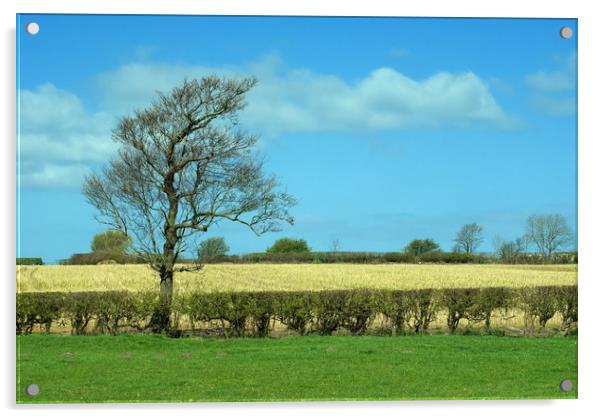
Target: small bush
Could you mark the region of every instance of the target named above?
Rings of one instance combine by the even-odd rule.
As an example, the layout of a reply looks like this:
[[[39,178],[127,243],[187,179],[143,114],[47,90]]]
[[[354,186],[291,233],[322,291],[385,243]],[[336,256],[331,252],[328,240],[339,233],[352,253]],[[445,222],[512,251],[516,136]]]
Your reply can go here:
[[[556,307],[562,318],[562,325],[564,330],[567,330],[573,327],[578,321],[578,291],[577,286],[560,286],[556,288]]]
[[[275,253],[279,254],[284,253],[309,253],[310,249],[306,241],[302,239],[283,238],[276,241],[271,247],[267,249],[266,253]]]
[[[42,258],[16,258],[16,265],[44,265]]]
[[[375,300],[375,292],[370,290],[362,289],[346,291],[343,301],[342,312],[342,326],[350,331],[352,335],[361,335],[365,334],[372,320],[377,312],[377,304]]]
[[[215,255],[213,256],[206,256],[199,260],[188,260],[190,259],[182,260],[178,260],[178,262],[185,263],[196,263],[200,261],[205,264],[233,263],[241,263],[242,261],[241,257],[237,255]]]
[[[381,255],[383,260],[383,261],[391,263],[412,263],[416,262],[416,258],[413,254],[397,252],[388,252]]]
[[[485,325],[485,331],[489,334],[491,331],[491,318],[494,311],[498,309],[508,309],[513,303],[515,296],[513,289],[499,287],[498,287],[480,289],[476,303],[469,313],[469,320],[484,321]]]
[[[439,306],[438,295],[436,291],[432,289],[420,289],[418,290],[410,290],[405,292],[408,303],[408,310],[409,324],[415,333],[423,333],[427,331],[429,326],[435,318]]]
[[[69,259],[60,261],[60,264],[67,265],[95,265],[110,260],[114,261],[118,264],[144,264],[147,262],[140,257],[141,256],[122,254],[108,251],[98,251],[100,252],[86,253],[77,253],[72,255]]]
[[[449,332],[453,334],[456,330],[461,319],[468,319],[472,316],[470,314],[475,310],[475,306],[478,302],[479,290],[468,288],[466,289],[443,289],[440,300],[441,307],[444,307],[447,311],[447,324]]]
[[[409,254],[392,252],[388,253],[347,252],[307,252],[303,253],[252,253],[244,255],[234,262],[251,263],[322,263],[326,264],[331,263],[346,263],[367,264],[390,263],[411,263],[415,262],[415,257]]]
[[[490,262],[490,260],[485,256],[477,254],[462,253],[456,252],[433,252],[431,253],[425,253],[420,256],[420,261],[428,263],[443,263],[456,264],[473,263],[480,264]]]
[[[401,333],[405,332],[406,325],[409,323],[409,308],[410,302],[408,293],[406,291],[398,290],[391,291],[384,291],[380,292],[375,296],[377,309],[380,312],[388,318],[392,325],[392,335],[396,335],[399,331]]]
[[[81,335],[91,333],[106,333],[117,334],[121,328],[132,328],[140,331],[145,330],[158,298],[156,294],[149,292],[132,293],[123,291],[111,291],[107,292],[53,292],[23,293],[17,294],[17,334],[30,334],[34,325],[38,324],[44,327],[48,333],[54,322],[62,322],[69,320],[72,334]],[[94,330],[90,330],[89,326],[92,322],[96,323]]]
[[[16,303],[16,330],[17,334],[28,334],[32,332],[34,326],[37,324],[44,327],[47,333],[49,332],[53,322],[59,319],[64,311],[64,297],[62,293],[46,292],[40,292],[38,293],[21,293],[17,294]]]
[[[519,290],[520,299],[526,319],[530,319],[532,321],[537,321],[541,329],[545,328],[546,324],[555,314],[557,310],[557,295],[556,288],[552,286],[546,286],[544,287],[539,287],[523,288]]]
[[[335,291],[323,291],[313,293],[312,302],[315,330],[321,335],[330,335],[340,327],[343,323],[344,315],[344,308],[346,291],[337,290]]]
[[[100,299],[96,292],[80,292],[70,294],[68,298],[66,298],[67,304],[66,308],[68,317],[72,327],[72,334],[79,335],[85,334],[89,322],[94,318],[94,314],[100,312]]]
[[[254,300],[250,293],[240,292],[222,292],[218,293],[194,293],[189,298],[189,309],[188,313],[194,321],[202,321],[207,322],[216,320],[220,322],[222,331],[226,337],[232,336],[241,337],[245,335],[247,320],[253,315]]]
[[[253,302],[250,306],[250,314],[253,327],[254,336],[259,337],[268,337],[270,334],[270,324],[275,312],[275,295],[270,292],[257,292],[252,295]]]
[[[279,292],[276,297],[274,309],[276,319],[285,325],[287,329],[295,331],[302,335],[306,333],[308,325],[310,324],[313,317],[312,306],[312,296],[311,292]]]

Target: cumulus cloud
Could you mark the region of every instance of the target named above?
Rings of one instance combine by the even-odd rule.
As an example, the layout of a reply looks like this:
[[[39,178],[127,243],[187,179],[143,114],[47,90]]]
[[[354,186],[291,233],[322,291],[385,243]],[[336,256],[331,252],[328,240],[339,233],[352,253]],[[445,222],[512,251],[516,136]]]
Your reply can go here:
[[[91,113],[86,110],[78,97],[51,84],[44,84],[32,90],[20,90],[19,95],[19,150],[22,184],[29,186],[56,186],[75,185],[76,181],[81,181],[81,174],[88,163],[105,161],[114,151],[115,145],[110,137],[113,118],[107,112]]]
[[[260,83],[248,94],[248,106],[240,117],[246,128],[268,135],[333,131],[354,132],[416,128],[463,127],[483,124],[495,127],[504,127],[510,125],[510,119],[496,102],[487,83],[471,72],[454,73],[440,72],[424,79],[414,79],[393,68],[385,67],[376,68],[358,80],[348,81],[336,74],[320,74],[304,68],[287,68],[275,54],[247,66],[213,67],[158,63],[134,62],[99,75],[96,81],[99,107],[104,111],[95,113],[87,111],[78,97],[51,84],[42,85],[34,90],[20,90],[20,149],[23,184],[45,186],[78,186],[85,168],[97,162],[106,161],[116,148],[109,136],[117,118],[148,105],[159,90],[166,92],[186,78],[194,78],[212,74],[230,77],[256,76]]]
[[[292,132],[341,131],[384,129],[401,129],[417,127],[464,126],[475,124],[489,124],[495,126],[508,126],[510,119],[496,102],[487,84],[472,72],[457,73],[439,72],[423,80],[415,80],[392,68],[384,67],[375,69],[360,80],[349,82],[334,74],[319,74],[306,69],[285,68],[275,56],[245,68],[216,68],[160,64],[147,64],[133,63],[101,75],[99,79],[103,91],[108,92],[103,101],[108,107],[117,111],[130,111],[149,102],[156,90],[166,91],[186,77],[191,78],[211,74],[240,77],[246,74],[254,74],[260,82],[248,95],[249,104],[242,117],[242,121],[252,128],[280,133]]]
[[[356,83],[348,83],[336,76],[320,75],[308,71],[298,70],[289,72],[286,77],[271,80],[265,88],[255,91],[257,107],[249,106],[249,117],[259,125],[281,130],[294,129],[298,131],[333,130],[360,130],[399,129],[419,127],[454,126],[464,126],[476,123],[503,124],[507,122],[507,118],[491,94],[486,84],[471,72],[455,74],[441,72],[423,80],[414,80],[391,68],[383,67],[375,70]]]

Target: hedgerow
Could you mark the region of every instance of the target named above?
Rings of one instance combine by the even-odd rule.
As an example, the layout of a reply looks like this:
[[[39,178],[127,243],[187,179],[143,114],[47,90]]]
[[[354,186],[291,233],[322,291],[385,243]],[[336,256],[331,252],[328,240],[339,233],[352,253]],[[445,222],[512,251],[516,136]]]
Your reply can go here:
[[[145,330],[153,311],[154,306],[158,298],[155,293],[145,292],[109,291],[105,292],[52,292],[18,293],[16,303],[16,334],[26,334],[31,333],[35,325],[43,326],[46,332],[50,331],[52,324],[60,326],[68,321],[72,334],[103,333],[117,334],[121,329],[129,329],[139,331]],[[94,323],[94,329],[89,328]]]
[[[309,263],[322,264],[343,263],[366,264],[397,263],[429,263],[452,264],[482,264],[491,263],[514,264],[576,264],[579,256],[576,252],[555,254],[549,257],[538,254],[528,253],[515,254],[511,259],[503,259],[492,255],[437,251],[418,255],[402,252],[387,252],[383,253],[369,252],[332,252],[306,252],[276,253],[268,252],[239,255],[216,255],[203,257],[201,263],[206,264],[232,263],[237,264],[278,263]],[[68,265],[93,265],[111,260],[118,264],[143,264],[147,262],[144,258],[134,255],[99,252],[73,254],[69,259],[63,260],[59,264]],[[17,259],[17,265],[43,264],[41,259],[34,258],[26,259]],[[200,260],[186,259],[178,259],[179,263],[198,263]]]
[[[311,292],[274,292],[274,311],[275,319],[285,325],[287,329],[295,331],[301,335],[306,333],[307,329],[313,318],[313,304]]]
[[[187,322],[191,332],[209,328],[226,337],[269,337],[276,322],[301,335],[312,333],[327,335],[342,331],[355,335],[367,334],[376,318],[388,321],[391,333],[426,333],[437,318],[445,317],[448,333],[455,333],[463,320],[469,323],[483,322],[486,333],[490,331],[492,314],[499,310],[521,310],[526,318],[526,327],[543,329],[551,318],[558,314],[564,330],[577,328],[577,286],[544,286],[523,288],[472,288],[395,290],[361,289],[287,292],[283,291],[192,293],[177,297],[173,305],[173,328],[183,332],[182,328]],[[36,324],[43,331],[49,332],[53,326],[66,327],[73,335],[149,331],[148,327],[158,296],[152,292],[111,291],[107,292],[59,292],[17,293],[16,330],[18,334],[32,333]]]
[[[44,265],[42,258],[37,258],[39,257],[33,258],[24,258],[20,257],[22,258],[16,258],[16,265]]]

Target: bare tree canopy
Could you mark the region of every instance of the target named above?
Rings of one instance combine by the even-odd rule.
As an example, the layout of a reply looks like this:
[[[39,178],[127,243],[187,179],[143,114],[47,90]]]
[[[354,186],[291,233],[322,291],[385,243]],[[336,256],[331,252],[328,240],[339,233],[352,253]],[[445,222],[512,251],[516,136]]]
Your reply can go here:
[[[337,253],[340,251],[341,247],[341,243],[339,239],[337,238],[336,238],[332,240],[330,246],[330,251],[333,253]]]
[[[573,242],[573,234],[565,217],[559,214],[553,214],[549,215],[533,215],[528,218],[526,228],[526,232],[525,236],[529,243],[534,244],[542,255],[549,257],[555,252],[565,247]]]
[[[513,240],[504,240],[498,236],[494,240],[493,245],[494,243],[495,252],[501,261],[508,263],[515,263],[519,257],[526,249],[526,240],[524,237],[520,237]]]
[[[175,265],[178,256],[188,249],[190,237],[224,220],[241,223],[257,234],[278,230],[282,222],[294,223],[288,211],[295,202],[291,196],[280,190],[276,178],[263,174],[263,162],[252,152],[258,138],[239,128],[237,115],[245,106],[244,96],[256,83],[256,79],[230,80],[211,76],[198,80],[187,80],[167,94],[159,93],[157,98],[149,107],[122,118],[113,133],[113,138],[120,146],[118,154],[99,174],[92,174],[86,178],[83,191],[88,200],[98,211],[97,220],[134,238],[133,249],[145,259],[160,275],[162,296],[167,305],[171,304],[173,273],[184,269]]]
[[[476,249],[483,241],[482,226],[475,223],[471,223],[463,226],[457,234],[454,241],[458,250],[468,254],[472,254]]]

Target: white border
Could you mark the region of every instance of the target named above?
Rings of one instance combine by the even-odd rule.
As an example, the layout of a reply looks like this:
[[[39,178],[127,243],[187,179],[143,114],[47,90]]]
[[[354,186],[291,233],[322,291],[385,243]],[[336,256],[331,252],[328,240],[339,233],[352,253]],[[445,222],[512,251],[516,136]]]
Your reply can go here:
[[[375,413],[379,416],[470,417],[501,417],[543,414],[547,417],[592,416],[600,398],[602,330],[599,306],[602,293],[602,270],[596,263],[600,248],[602,203],[600,193],[601,166],[600,157],[600,75],[602,71],[599,42],[602,38],[602,19],[593,2],[556,1],[528,2],[524,0],[488,1],[465,0],[415,1],[410,2],[331,0],[280,1],[276,0],[195,0],[150,1],[130,0],[62,0],[5,0],[0,3],[3,34],[2,70],[3,99],[0,103],[0,114],[2,118],[2,198],[2,236],[0,252],[3,262],[3,297],[2,334],[6,337],[2,345],[3,361],[2,403],[8,415],[32,416],[40,412],[55,416],[75,416],[104,417],[108,413],[117,416],[144,415],[150,417],[164,416],[166,412],[184,417],[205,414],[213,416],[247,416],[252,417],[323,415],[352,417]],[[511,17],[559,17],[579,19],[579,218],[580,281],[579,401],[522,401],[366,402],[287,404],[196,404],[101,406],[47,406],[31,407],[15,406],[14,307],[15,277],[15,23],[15,13],[109,13],[132,14],[200,14],[384,16]]]

